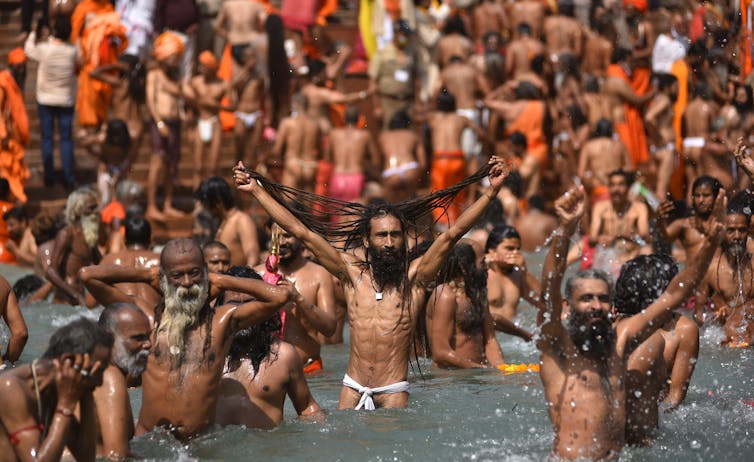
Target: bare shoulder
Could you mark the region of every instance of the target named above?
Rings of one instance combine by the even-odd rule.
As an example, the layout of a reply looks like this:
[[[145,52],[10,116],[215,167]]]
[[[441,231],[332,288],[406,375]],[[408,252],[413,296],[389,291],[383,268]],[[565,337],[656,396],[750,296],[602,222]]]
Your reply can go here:
[[[675,330],[679,333],[685,335],[699,336],[699,329],[696,323],[690,319],[684,316],[680,316],[676,322]]]
[[[631,208],[632,211],[638,214],[644,214],[648,213],[648,208],[647,206],[644,202],[636,200],[638,201],[633,201]]]
[[[22,406],[27,404],[28,394],[29,390],[27,390],[25,385],[21,379],[10,371],[0,375],[0,416],[4,415],[6,410],[11,411],[16,411]],[[18,398],[23,396],[23,400]]]

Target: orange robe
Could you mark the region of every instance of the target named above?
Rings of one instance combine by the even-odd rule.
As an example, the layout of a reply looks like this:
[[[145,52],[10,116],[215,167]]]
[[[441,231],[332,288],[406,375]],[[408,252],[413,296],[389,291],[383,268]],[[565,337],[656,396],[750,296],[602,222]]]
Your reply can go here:
[[[9,183],[11,192],[18,201],[25,203],[27,199],[24,189],[24,183],[31,176],[25,162],[25,146],[29,143],[30,137],[29,121],[22,94],[12,75],[5,69],[0,74],[0,88],[3,94],[4,106],[0,108],[3,114],[10,115],[10,124],[6,123],[0,130],[0,137],[9,136],[8,148],[3,150],[0,145],[0,177],[5,178]]]
[[[634,168],[638,168],[642,164],[649,162],[649,153],[643,121],[641,113],[637,107],[624,102],[624,112],[626,120],[623,122],[615,122],[615,129],[629,152]],[[621,78],[633,88],[632,81],[621,66],[613,64],[608,67],[607,76]],[[642,79],[638,77],[636,86],[643,85]]]
[[[545,105],[542,101],[536,100],[530,100],[527,104],[516,120],[513,123],[506,125],[505,132],[506,136],[510,136],[514,132],[518,131],[524,134],[527,139],[527,153],[535,157],[541,168],[546,168],[548,164],[548,147],[544,133]]]
[[[682,140],[683,115],[688,104],[689,86],[689,69],[684,59],[680,59],[673,64],[671,68],[671,75],[676,77],[678,84],[678,95],[673,107],[674,114],[673,127],[676,138],[676,148],[678,153],[683,153]],[[684,156],[679,156],[680,160],[679,164],[671,177],[670,188],[671,194],[675,199],[680,200],[684,198],[685,165]]]
[[[116,62],[119,55],[127,48],[126,28],[120,22],[120,14],[109,12],[111,13],[99,13],[93,17],[89,17],[82,36],[80,49],[85,63],[79,74],[76,108],[78,115],[79,124],[83,126],[98,127],[106,121],[112,95],[112,89],[110,85],[92,78],[89,73],[99,66]]]
[[[86,21],[89,14],[96,14],[110,12],[114,11],[113,5],[109,1],[105,0],[95,1],[97,0],[84,0],[75,7],[71,17],[71,32],[70,41],[75,44],[83,34]]]
[[[6,249],[6,244],[10,238],[5,221],[1,218],[3,214],[13,208],[14,204],[6,201],[0,201],[0,263],[11,264],[17,263],[16,256]]]

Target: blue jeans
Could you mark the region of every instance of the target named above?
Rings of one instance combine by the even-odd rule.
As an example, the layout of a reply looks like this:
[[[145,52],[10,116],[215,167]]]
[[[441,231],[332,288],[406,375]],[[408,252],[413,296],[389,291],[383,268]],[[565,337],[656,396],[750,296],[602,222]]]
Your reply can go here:
[[[73,153],[73,123],[74,107],[67,107],[51,106],[38,104],[38,112],[40,123],[41,146],[44,169],[44,179],[45,185],[50,186],[54,183],[54,164],[53,160],[54,146],[55,120],[57,120],[59,136],[64,186],[71,186],[75,184],[73,169],[74,162]]]

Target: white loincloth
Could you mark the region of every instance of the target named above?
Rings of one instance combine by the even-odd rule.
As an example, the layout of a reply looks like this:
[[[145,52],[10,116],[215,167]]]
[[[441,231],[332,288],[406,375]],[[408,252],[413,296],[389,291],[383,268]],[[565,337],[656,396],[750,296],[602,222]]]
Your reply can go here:
[[[355,381],[347,374],[344,374],[343,385],[353,389],[360,393],[361,397],[357,405],[354,409],[359,410],[363,408],[366,410],[375,410],[375,406],[372,397],[375,394],[389,394],[406,392],[410,393],[410,387],[408,381],[401,381],[385,386],[373,388],[364,387]]]

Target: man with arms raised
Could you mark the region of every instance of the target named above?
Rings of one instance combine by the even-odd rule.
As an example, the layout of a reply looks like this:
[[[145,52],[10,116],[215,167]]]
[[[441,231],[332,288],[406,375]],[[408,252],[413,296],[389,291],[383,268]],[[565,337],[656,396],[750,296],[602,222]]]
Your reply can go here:
[[[133,302],[133,298],[112,287],[114,282],[142,282],[155,284],[157,278],[164,297],[162,302],[155,310],[155,326],[150,339],[152,347],[147,369],[142,377],[143,403],[135,434],[143,434],[158,426],[168,425],[175,437],[183,439],[197,435],[208,428],[213,422],[219,382],[233,335],[240,330],[264,321],[289,301],[291,294],[288,286],[276,286],[253,280],[235,278],[215,273],[208,273],[200,246],[190,239],[177,239],[167,243],[161,254],[159,271],[110,266],[88,267],[82,270],[82,277],[97,283],[100,293],[98,298],[109,303],[120,301]],[[247,293],[253,301],[238,305],[226,305],[210,308],[209,302],[221,291],[232,290]]]
[[[317,338],[318,332],[330,337],[335,332],[336,324],[334,290],[333,279],[325,268],[307,259],[304,255],[304,246],[301,240],[276,224],[272,224],[272,234],[279,234],[279,261],[276,271],[294,285],[299,295],[294,301],[293,308],[284,313],[282,320],[282,331],[284,340],[295,347],[307,374],[323,369],[323,364],[320,355],[321,346]]]
[[[58,301],[87,306],[84,294],[84,288],[78,277],[78,272],[80,268],[100,261],[101,257],[98,247],[100,230],[100,218],[96,193],[88,188],[80,188],[71,194],[68,198],[65,214],[67,226],[58,232],[53,245],[50,264],[46,271],[46,276],[56,289],[55,298]]]
[[[360,209],[362,214],[352,236],[361,240],[364,249],[361,258],[352,252],[340,252],[330,245],[325,238],[311,230],[283,205],[275,200],[261,185],[263,179],[268,187],[274,186],[259,176],[254,177],[240,163],[235,169],[234,176],[239,189],[251,193],[279,225],[298,238],[315,254],[322,265],[342,282],[348,305],[348,314],[351,332],[351,353],[339,404],[339,408],[374,409],[375,405],[386,408],[406,408],[408,401],[408,385],[407,378],[409,355],[415,328],[428,288],[457,240],[471,228],[500,189],[506,172],[501,161],[493,156],[489,175],[492,186],[460,216],[454,225],[438,236],[425,254],[409,263],[406,256],[408,223],[398,205],[380,203]],[[429,197],[449,198],[455,190],[438,192]],[[480,174],[463,181],[461,186],[480,179]],[[427,214],[429,207],[419,202],[420,214]],[[404,210],[414,212],[414,208],[404,206]]]
[[[282,422],[286,394],[289,398],[299,416],[306,417],[321,415],[320,407],[311,395],[303,371],[303,364],[295,348],[278,337],[282,326],[280,316],[277,314],[260,324],[243,330],[234,335],[219,392],[220,396],[217,403],[217,423],[221,425],[244,425],[249,428],[274,428]],[[261,279],[259,275],[248,267],[237,266],[230,269],[229,275],[246,278]],[[249,297],[245,294],[226,290],[221,304],[240,304]]]
[[[219,220],[220,224],[215,239],[227,246],[231,253],[231,265],[255,265],[259,258],[259,245],[257,235],[257,228],[249,214],[242,211],[235,205],[231,188],[225,180],[219,177],[212,177],[202,181],[195,193],[195,197],[201,203],[202,207]]]
[[[142,372],[146,369],[151,343],[150,339],[151,331],[150,321],[140,308],[132,304],[124,303],[114,303],[106,307],[101,314],[98,323],[102,328],[113,336],[114,340],[110,361],[105,367],[103,375],[103,386],[96,388],[93,394],[99,425],[100,442],[97,454],[108,459],[120,460],[129,456],[129,440],[134,436],[134,420],[128,392],[129,387],[140,385]]]
[[[538,317],[542,332],[537,344],[542,353],[540,374],[555,434],[553,451],[556,456],[568,459],[601,459],[617,456],[626,439],[626,365],[629,355],[671,317],[672,310],[682,303],[702,275],[717,245],[721,227],[718,220],[712,223],[696,261],[673,279],[665,291],[643,311],[618,322],[615,330],[610,318],[611,306],[611,290],[609,278],[604,272],[593,270],[582,271],[567,281],[564,301],[560,291],[570,241],[584,211],[584,195],[582,189],[572,189],[555,203],[560,224],[555,233],[543,270],[543,293],[544,309]],[[569,309],[569,319],[564,325],[561,315],[563,309]]]
[[[0,457],[5,461],[59,461],[66,446],[76,460],[94,460],[96,456],[96,418],[92,390],[102,384],[104,367],[109,363],[113,337],[94,323],[84,318],[80,318],[55,331],[51,338],[47,350],[41,358],[6,372],[0,375]],[[78,416],[74,413],[78,407]]]

